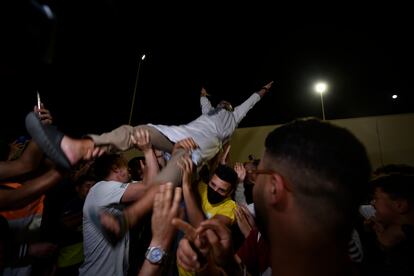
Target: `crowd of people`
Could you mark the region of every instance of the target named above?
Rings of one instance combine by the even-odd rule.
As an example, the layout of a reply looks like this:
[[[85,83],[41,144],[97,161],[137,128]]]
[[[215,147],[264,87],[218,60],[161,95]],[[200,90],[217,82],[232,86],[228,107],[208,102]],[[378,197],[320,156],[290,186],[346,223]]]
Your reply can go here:
[[[204,88],[200,92],[201,115],[187,125],[171,126],[151,124],[135,126],[124,125],[104,134],[89,134],[79,139],[68,136],[58,130],[49,111],[41,105],[28,114],[25,123],[31,138],[18,148],[15,143],[2,142],[0,169],[0,272],[4,275],[282,275],[414,275],[414,167],[401,164],[391,164],[373,170],[363,144],[348,130],[314,118],[298,119],[271,130],[264,142],[264,153],[258,158],[253,156],[230,165],[229,158],[231,136],[243,118],[272,88],[273,82],[269,82],[236,107],[225,101],[212,105]],[[122,153],[134,147],[143,153],[141,157],[127,160]]]

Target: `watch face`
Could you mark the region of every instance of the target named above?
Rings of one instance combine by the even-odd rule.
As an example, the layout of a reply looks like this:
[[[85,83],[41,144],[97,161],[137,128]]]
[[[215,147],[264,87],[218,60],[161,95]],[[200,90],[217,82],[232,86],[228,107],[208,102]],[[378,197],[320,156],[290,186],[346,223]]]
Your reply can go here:
[[[159,248],[152,248],[152,249],[149,254],[149,258],[151,261],[152,262],[157,263],[161,261],[163,256],[163,253],[161,249]]]

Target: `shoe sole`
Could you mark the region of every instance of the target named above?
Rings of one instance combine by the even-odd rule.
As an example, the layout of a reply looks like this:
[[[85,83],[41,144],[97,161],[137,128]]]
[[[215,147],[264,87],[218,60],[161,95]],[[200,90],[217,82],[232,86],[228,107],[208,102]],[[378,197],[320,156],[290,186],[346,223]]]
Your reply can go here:
[[[64,135],[57,130],[54,126],[48,125],[43,125],[38,117],[34,112],[31,112],[26,116],[25,121],[26,129],[32,138],[43,152],[54,162],[60,167],[66,169],[70,169],[71,165],[68,159],[60,147],[61,140],[62,140]]]

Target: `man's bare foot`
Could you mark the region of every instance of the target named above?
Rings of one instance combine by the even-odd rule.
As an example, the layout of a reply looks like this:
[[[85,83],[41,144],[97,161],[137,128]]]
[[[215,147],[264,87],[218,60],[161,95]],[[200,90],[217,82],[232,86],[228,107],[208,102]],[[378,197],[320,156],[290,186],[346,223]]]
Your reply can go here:
[[[94,144],[93,140],[87,138],[77,139],[71,138],[65,135],[61,142],[61,149],[65,154],[72,166],[77,163],[81,160],[89,160],[95,157],[93,154],[94,150]]]

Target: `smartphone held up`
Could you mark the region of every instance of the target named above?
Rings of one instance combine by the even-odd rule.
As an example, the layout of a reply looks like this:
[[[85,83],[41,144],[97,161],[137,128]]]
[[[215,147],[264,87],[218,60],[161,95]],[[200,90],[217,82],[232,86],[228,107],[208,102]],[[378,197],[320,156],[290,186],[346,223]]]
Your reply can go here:
[[[37,92],[37,108],[40,109],[41,107],[41,101],[39,92]]]

